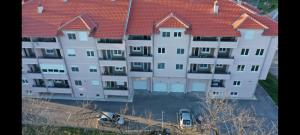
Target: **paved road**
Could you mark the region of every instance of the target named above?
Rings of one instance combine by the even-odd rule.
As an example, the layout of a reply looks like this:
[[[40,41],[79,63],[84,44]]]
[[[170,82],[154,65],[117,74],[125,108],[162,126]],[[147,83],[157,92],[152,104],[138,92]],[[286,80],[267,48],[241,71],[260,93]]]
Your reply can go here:
[[[199,95],[191,94],[187,95],[179,94],[165,94],[153,95],[142,93],[138,93],[134,98],[133,103],[128,103],[129,113],[138,116],[144,116],[146,112],[152,112],[152,119],[160,121],[161,119],[161,111],[164,111],[164,121],[168,122],[177,123],[177,118],[176,113],[182,108],[190,108],[193,112],[198,113],[201,109],[201,102],[203,102],[203,95]],[[254,108],[256,111],[257,117],[264,118],[273,121],[277,121],[278,110],[276,106],[272,101],[272,100],[267,94],[261,86],[258,86],[255,94],[257,99],[257,100],[237,100],[238,107],[250,108]],[[103,110],[106,111],[118,112],[125,107],[126,103],[114,102],[104,102],[98,101],[92,103],[95,104]],[[51,100],[51,102],[59,103],[69,105],[75,106],[79,106],[81,101],[65,100]]]

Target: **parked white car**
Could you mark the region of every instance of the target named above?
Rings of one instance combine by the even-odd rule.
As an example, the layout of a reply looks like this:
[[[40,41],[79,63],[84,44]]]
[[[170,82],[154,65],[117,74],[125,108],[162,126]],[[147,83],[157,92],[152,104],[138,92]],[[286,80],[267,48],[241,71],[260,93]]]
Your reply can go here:
[[[124,117],[121,116],[115,113],[109,112],[103,112],[103,113],[100,118],[98,118],[99,125],[100,124],[102,125],[107,124],[111,124],[124,125],[125,122]]]
[[[192,127],[192,122],[191,111],[188,109],[181,109],[179,110],[180,126],[181,128]]]

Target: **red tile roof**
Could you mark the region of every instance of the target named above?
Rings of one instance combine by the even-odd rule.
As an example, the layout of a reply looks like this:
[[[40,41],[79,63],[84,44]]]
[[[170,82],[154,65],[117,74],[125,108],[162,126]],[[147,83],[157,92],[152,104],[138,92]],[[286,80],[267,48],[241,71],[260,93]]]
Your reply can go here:
[[[60,27],[59,29],[68,30],[86,30],[91,31],[95,29],[96,27],[96,25],[94,21],[92,20],[91,19],[87,14],[82,14],[72,19],[61,26]]]
[[[62,25],[80,15],[83,13],[87,14],[82,16],[83,21],[76,20],[70,24],[67,28],[80,28],[83,26],[82,23],[86,22],[88,26],[93,26],[93,21],[97,27],[97,28],[93,34],[94,37],[103,38],[122,38],[124,34],[125,22],[127,15],[129,0],[118,0],[114,1],[108,0],[69,0],[66,3],[61,0],[41,0],[42,5],[44,6],[44,10],[42,14],[37,14],[37,7],[40,0],[31,0],[22,5],[22,36],[28,36],[51,37],[56,35],[60,32],[58,30]]]
[[[242,14],[244,15],[241,15],[239,19],[237,20],[232,24],[234,29],[240,28],[243,29],[268,29],[268,27],[259,22],[250,16],[246,13]]]
[[[163,19],[156,23],[155,27],[157,28],[162,27],[175,28],[173,27],[178,28],[189,28],[189,24],[188,24],[184,21],[176,16],[174,13],[170,13],[169,15],[163,18]]]
[[[277,36],[277,23],[264,16],[260,15],[254,11],[244,6],[236,4],[232,1],[228,0],[218,0],[219,9],[219,13],[217,15],[213,13],[213,6],[214,0],[133,0],[127,31],[127,34],[138,35],[151,35],[153,32],[153,28],[156,22],[162,18],[167,14],[172,12],[181,17],[187,22],[191,25],[191,34],[199,36],[238,36],[241,34],[236,30],[234,29],[232,25],[238,18],[245,13],[252,17],[256,20],[269,28],[270,29],[265,30],[264,35],[273,36]],[[246,26],[248,26],[248,19],[245,23]]]

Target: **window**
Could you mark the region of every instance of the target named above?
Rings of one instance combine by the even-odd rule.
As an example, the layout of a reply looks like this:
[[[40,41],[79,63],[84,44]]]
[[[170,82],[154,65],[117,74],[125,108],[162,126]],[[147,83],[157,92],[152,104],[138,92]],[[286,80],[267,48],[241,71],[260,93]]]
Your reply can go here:
[[[37,38],[32,38],[32,42],[56,42],[56,38],[54,37],[50,38],[36,37]]]
[[[219,48],[219,52],[226,52],[227,50],[227,48]]]
[[[181,32],[174,32],[174,37],[181,37]]]
[[[41,68],[43,74],[60,74],[64,73],[65,67],[63,65],[55,64],[40,64],[40,68]]]
[[[82,86],[82,84],[81,80],[76,80],[74,81],[76,86]]]
[[[80,96],[83,96],[82,92],[81,94],[80,92]]]
[[[122,51],[120,50],[114,50],[113,53],[113,55],[117,56],[121,56],[122,55]]]
[[[97,97],[101,96],[99,95],[101,94],[96,94]]]
[[[115,67],[115,71],[123,71],[123,67]]]
[[[176,64],[176,70],[182,70],[183,68],[183,64]]]
[[[45,49],[46,54],[54,54],[54,49]]]
[[[71,40],[76,40],[76,34],[74,33],[67,33],[68,39]]]
[[[251,71],[256,72],[258,71],[259,67],[259,65],[252,65],[251,70]]]
[[[210,48],[203,48],[201,49],[202,53],[210,53]]]
[[[75,49],[67,49],[67,55],[70,56],[76,56],[76,54]]]
[[[97,72],[97,67],[95,66],[90,66],[89,68],[90,72]]]
[[[97,80],[92,80],[91,83],[93,85],[99,85],[101,83]]]
[[[249,49],[242,49],[241,52],[242,57],[243,56],[247,56],[249,52]]]
[[[257,49],[255,55],[262,56],[264,52],[264,49]]]
[[[219,92],[215,92],[214,90],[213,95],[219,95]]]
[[[71,66],[71,71],[74,72],[79,72],[79,68],[76,66]]]
[[[233,84],[235,86],[240,86],[241,82],[239,81],[234,81]]]
[[[158,53],[161,54],[165,53],[165,48],[158,48]]]
[[[237,41],[236,38],[237,37],[222,37],[221,36],[220,41],[227,42],[233,42]]]
[[[141,47],[133,47],[133,51],[137,51],[137,52],[141,51]]]
[[[95,56],[94,51],[88,50],[87,52],[87,56],[90,57],[94,57]]]
[[[32,91],[30,90],[26,90],[26,94],[29,95],[33,94],[32,93]]]
[[[233,96],[237,96],[238,92],[231,92],[230,95]]]
[[[237,67],[237,71],[244,71],[245,65],[238,65]]]
[[[246,31],[245,34],[245,39],[249,40],[252,39],[253,39],[254,35],[254,31]]]
[[[177,49],[177,54],[184,54],[184,49],[178,48]]]
[[[165,37],[170,37],[170,32],[162,32],[162,36]]]
[[[158,63],[158,67],[156,68],[160,69],[164,69],[165,67],[165,63]]]
[[[199,64],[199,67],[202,68],[208,68],[208,64]]]
[[[88,41],[88,36],[86,32],[80,32],[78,33],[79,35],[79,40],[82,41]]]
[[[23,85],[27,85],[28,84],[28,80],[24,79],[22,79],[22,83]]]

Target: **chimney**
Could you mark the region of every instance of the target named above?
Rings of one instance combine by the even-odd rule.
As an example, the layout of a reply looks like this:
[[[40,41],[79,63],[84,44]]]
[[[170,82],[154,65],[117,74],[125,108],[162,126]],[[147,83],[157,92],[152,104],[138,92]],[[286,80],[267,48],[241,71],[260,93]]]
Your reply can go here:
[[[37,11],[40,15],[42,13],[44,9],[41,3],[40,2],[37,8]]]
[[[218,6],[218,1],[216,0],[214,1],[214,5],[213,10],[215,14],[218,14],[219,4]]]
[[[63,0],[63,2],[67,3],[69,1],[67,0]]]

